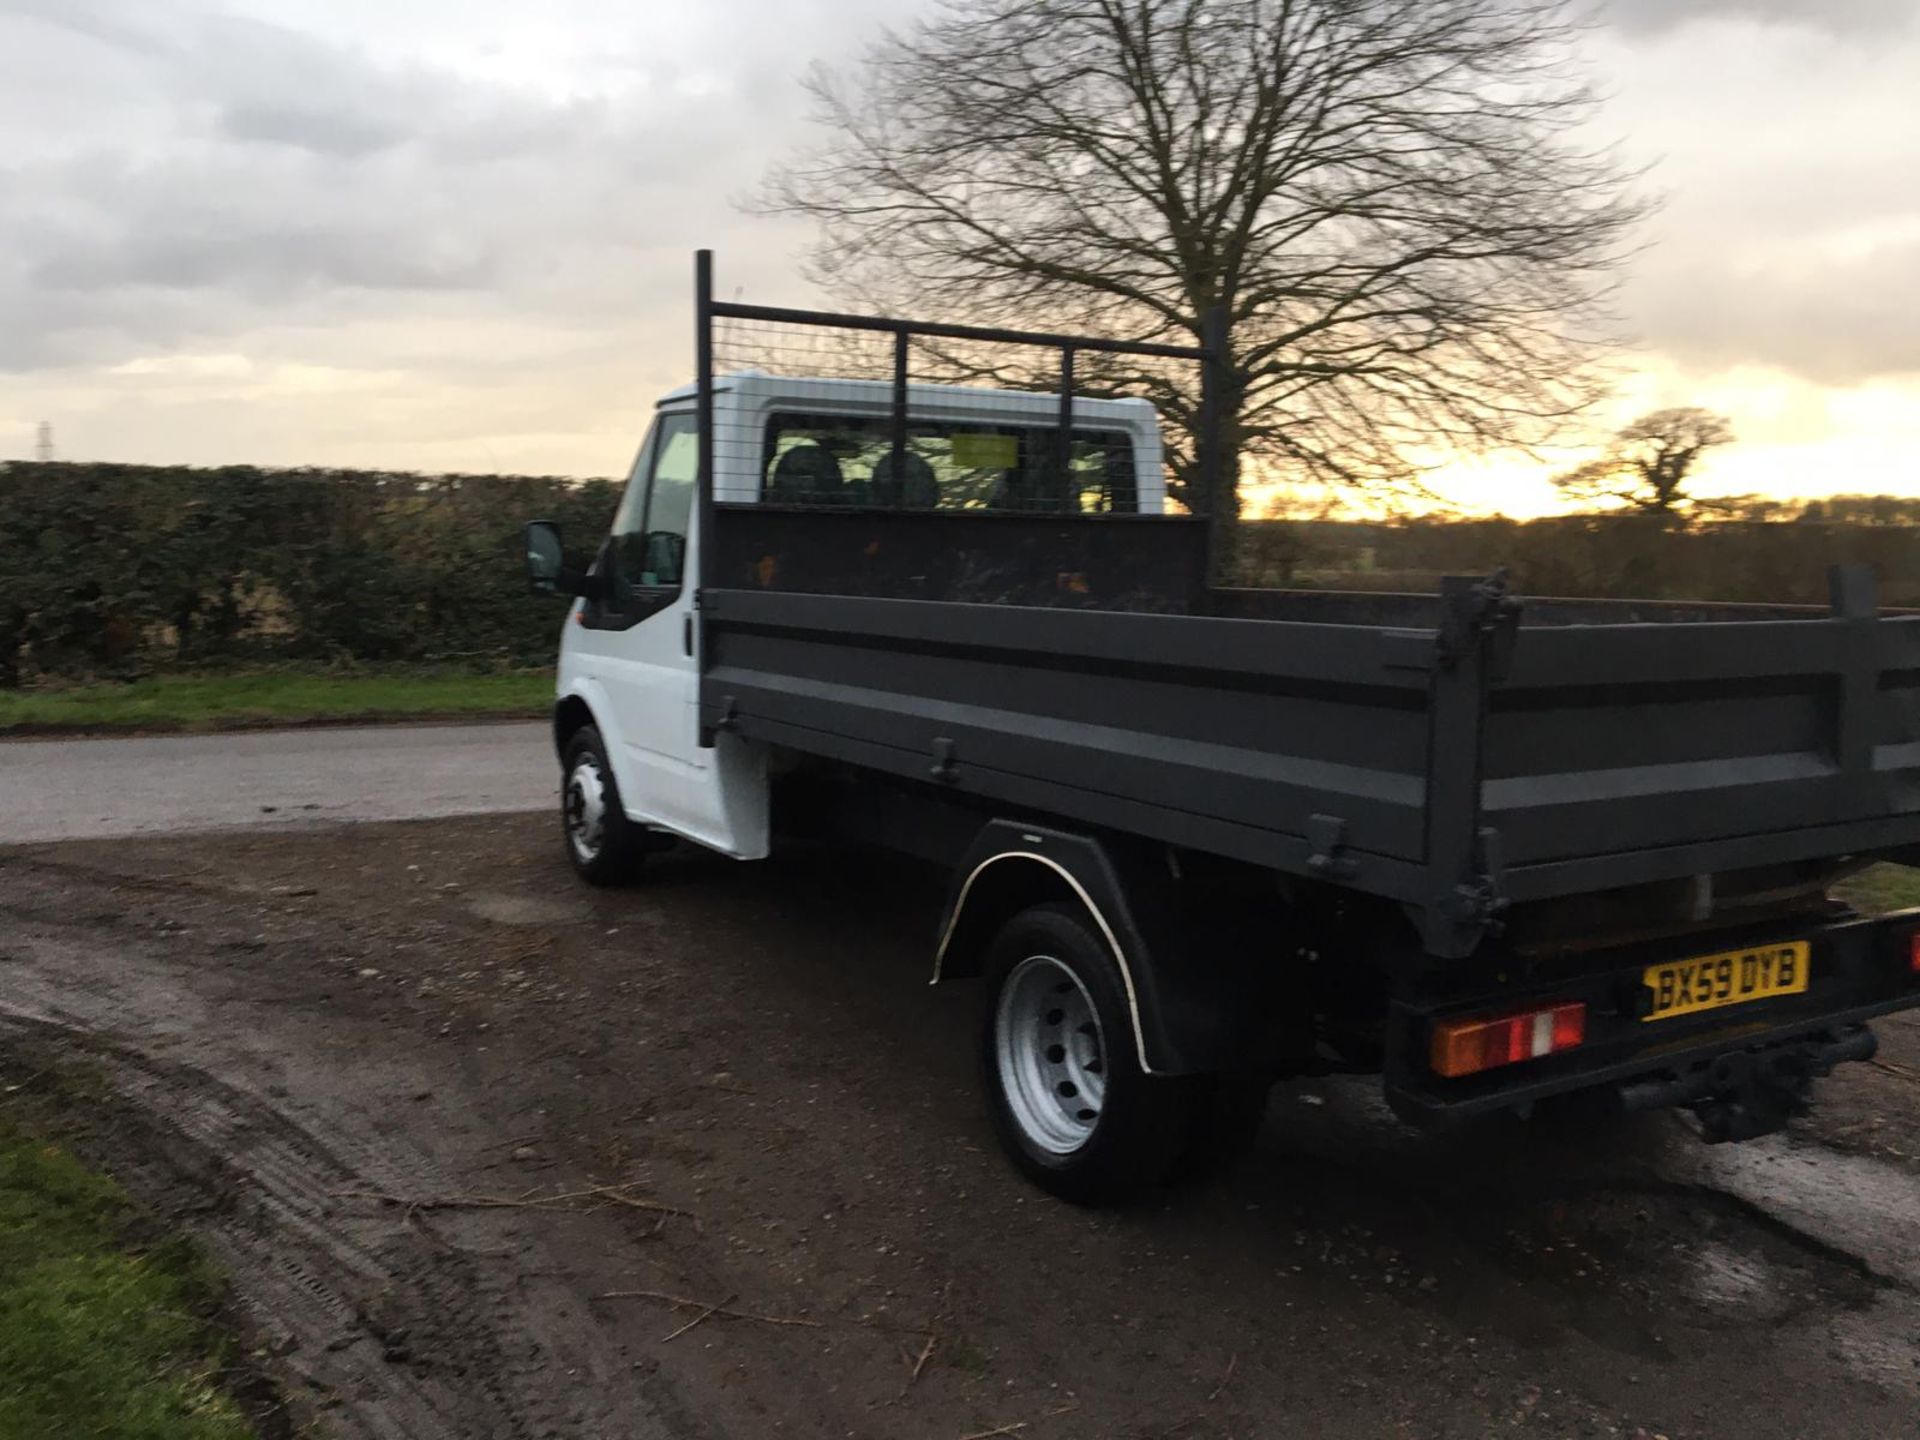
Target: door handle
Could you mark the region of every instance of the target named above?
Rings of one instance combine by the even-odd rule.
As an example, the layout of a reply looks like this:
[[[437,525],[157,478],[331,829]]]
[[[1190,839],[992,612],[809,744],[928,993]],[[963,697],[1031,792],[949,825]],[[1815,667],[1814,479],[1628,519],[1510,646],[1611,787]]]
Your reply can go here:
[[[683,613],[683,649],[686,656],[691,657],[694,653],[694,632],[693,617],[691,611]]]

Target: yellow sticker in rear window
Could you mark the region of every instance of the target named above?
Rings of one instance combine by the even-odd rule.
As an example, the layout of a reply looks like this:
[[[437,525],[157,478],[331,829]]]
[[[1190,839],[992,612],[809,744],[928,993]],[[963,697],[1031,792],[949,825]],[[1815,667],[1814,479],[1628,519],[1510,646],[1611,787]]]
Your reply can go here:
[[[957,467],[968,469],[1011,469],[1018,465],[1017,436],[1005,434],[956,433],[951,436],[951,459]]]
[[[1642,979],[1652,996],[1652,1008],[1642,1019],[1652,1021],[1788,994],[1802,993],[1808,988],[1809,944],[1803,940],[1679,960],[1645,968]]]

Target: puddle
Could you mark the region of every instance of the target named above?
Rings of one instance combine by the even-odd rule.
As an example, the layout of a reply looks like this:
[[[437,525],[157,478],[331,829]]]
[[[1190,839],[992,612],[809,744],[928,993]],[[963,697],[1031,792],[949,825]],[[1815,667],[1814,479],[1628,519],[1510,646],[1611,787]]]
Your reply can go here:
[[[1912,1175],[1868,1157],[1846,1155],[1776,1136],[1737,1145],[1703,1147],[1693,1154],[1691,1166],[1700,1182],[1744,1199],[1820,1244],[1857,1258],[1875,1275],[1920,1292],[1920,1187]]]
[[[542,927],[578,923],[590,918],[590,907],[582,901],[482,892],[465,897],[466,908],[478,918],[497,924],[524,927]]]
[[[1686,1285],[1693,1298],[1710,1310],[1726,1318],[1768,1322],[1782,1317],[1793,1307],[1772,1265],[1761,1255],[1740,1252],[1724,1244],[1710,1241],[1700,1246],[1691,1256],[1692,1270]]]
[[[1920,1396],[1920,1186],[1910,1174],[1868,1157],[1845,1155],[1777,1136],[1740,1145],[1701,1149],[1694,1163],[1699,1180],[1750,1202],[1819,1244],[1860,1260],[1881,1283],[1867,1305],[1835,1314],[1814,1333],[1824,1341],[1829,1357],[1866,1382]],[[1718,1275],[1710,1283],[1724,1286],[1730,1277]]]
[[[1916,1337],[1920,1337],[1920,1304],[1913,1296],[1891,1291],[1864,1311],[1839,1316],[1831,1325],[1829,1354],[1861,1379],[1920,1396],[1920,1351],[1916,1351]]]

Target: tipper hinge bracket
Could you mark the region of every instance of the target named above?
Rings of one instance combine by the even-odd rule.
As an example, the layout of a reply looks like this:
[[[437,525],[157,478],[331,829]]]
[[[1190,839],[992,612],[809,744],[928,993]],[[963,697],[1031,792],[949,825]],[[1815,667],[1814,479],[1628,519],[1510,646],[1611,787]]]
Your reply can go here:
[[[1346,822],[1343,818],[1322,814],[1314,814],[1307,820],[1306,838],[1310,848],[1308,870],[1319,878],[1341,880],[1353,878],[1358,865],[1350,856],[1342,853],[1346,848]]]
[[[1483,827],[1477,831],[1478,873],[1471,882],[1457,885],[1442,904],[1449,919],[1460,925],[1476,927],[1485,935],[1497,935],[1504,927],[1504,918],[1512,903],[1504,892],[1504,869],[1500,835],[1495,827]]]
[[[1444,607],[1436,640],[1438,664],[1442,670],[1452,670],[1477,648],[1486,647],[1486,673],[1490,679],[1501,679],[1510,664],[1522,612],[1521,602],[1510,593],[1506,567],[1500,567],[1478,582],[1443,594]]]
[[[932,779],[944,783],[953,783],[957,777],[955,754],[956,744],[951,738],[941,737],[932,741],[932,761],[929,772]]]

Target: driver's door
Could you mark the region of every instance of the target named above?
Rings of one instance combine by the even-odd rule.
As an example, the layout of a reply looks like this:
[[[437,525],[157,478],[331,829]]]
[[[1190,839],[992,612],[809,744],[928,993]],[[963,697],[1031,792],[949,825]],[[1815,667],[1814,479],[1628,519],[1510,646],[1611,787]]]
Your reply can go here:
[[[600,599],[582,609],[574,647],[599,685],[612,712],[607,736],[625,808],[630,815],[732,854],[764,853],[764,837],[746,833],[727,789],[740,790],[742,757],[699,745],[694,599],[697,578],[690,574],[699,449],[693,412],[662,412],[640,458],[599,561]]]

